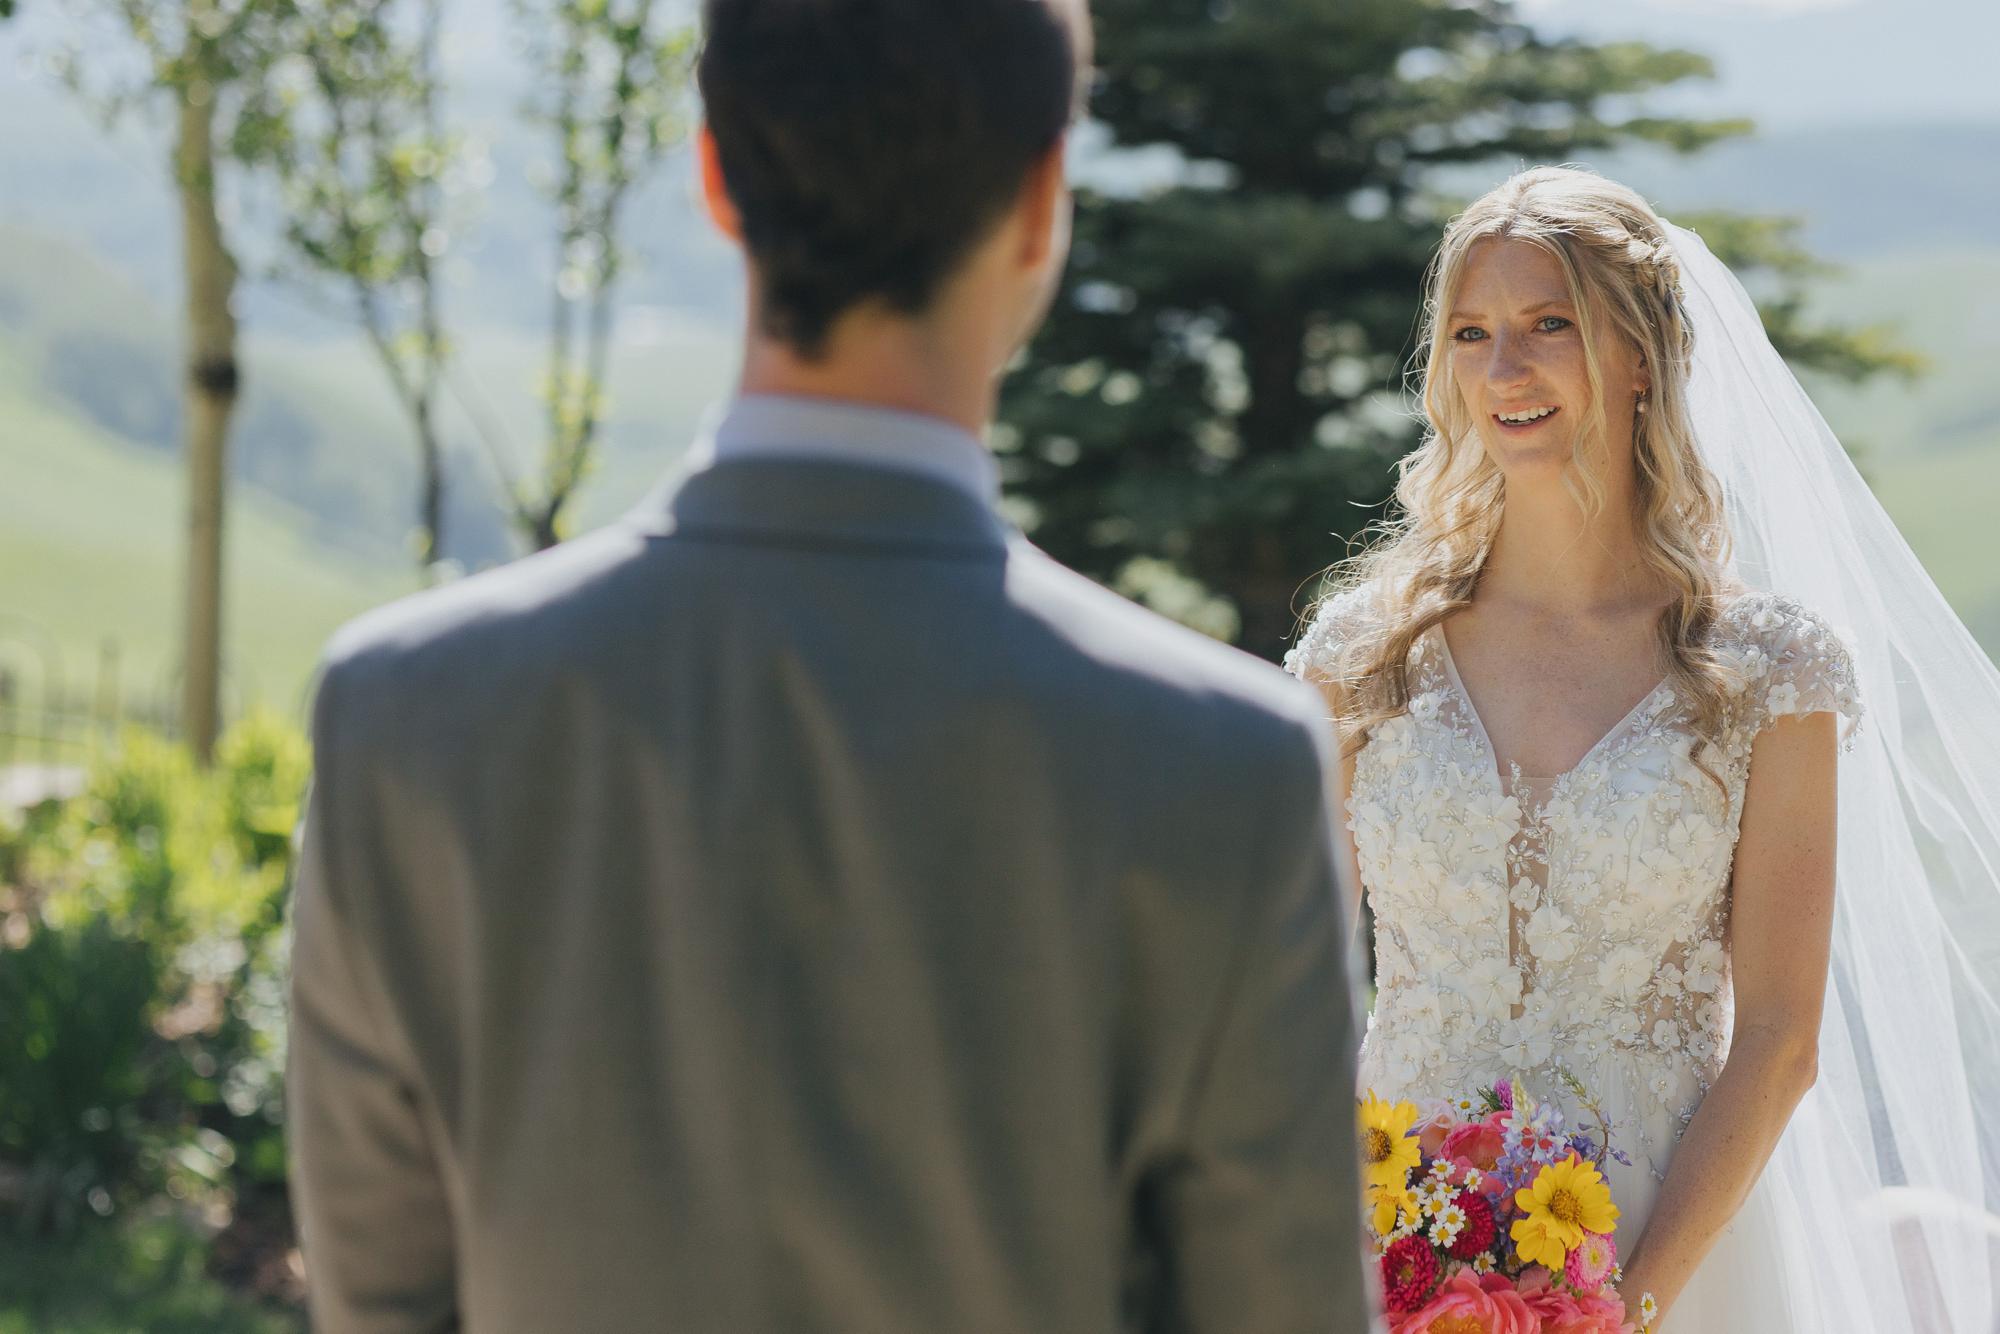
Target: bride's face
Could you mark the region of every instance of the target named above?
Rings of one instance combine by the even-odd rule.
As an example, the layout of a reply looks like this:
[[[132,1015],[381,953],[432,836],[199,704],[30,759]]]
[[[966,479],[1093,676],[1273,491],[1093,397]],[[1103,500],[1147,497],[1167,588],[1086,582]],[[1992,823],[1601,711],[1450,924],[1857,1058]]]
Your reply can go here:
[[[1509,479],[1541,472],[1557,475],[1571,460],[1579,431],[1591,429],[1592,393],[1578,314],[1557,259],[1541,246],[1514,238],[1487,238],[1474,243],[1467,256],[1464,275],[1448,317],[1450,363],[1455,386],[1489,456]],[[1631,460],[1634,398],[1647,385],[1637,351],[1613,329],[1600,329],[1595,349],[1607,402],[1604,443],[1612,460]]]

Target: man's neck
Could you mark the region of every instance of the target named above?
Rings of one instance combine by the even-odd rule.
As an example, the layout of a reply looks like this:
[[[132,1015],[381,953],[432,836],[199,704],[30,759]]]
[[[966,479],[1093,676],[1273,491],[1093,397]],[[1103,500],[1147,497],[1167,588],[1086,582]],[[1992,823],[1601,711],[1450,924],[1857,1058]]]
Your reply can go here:
[[[753,333],[746,346],[739,392],[819,398],[939,418],[983,439],[996,407],[997,384],[994,374],[977,358],[953,354],[948,340],[909,321],[879,319],[865,322],[846,321],[836,327],[821,358],[810,361],[785,344]]]

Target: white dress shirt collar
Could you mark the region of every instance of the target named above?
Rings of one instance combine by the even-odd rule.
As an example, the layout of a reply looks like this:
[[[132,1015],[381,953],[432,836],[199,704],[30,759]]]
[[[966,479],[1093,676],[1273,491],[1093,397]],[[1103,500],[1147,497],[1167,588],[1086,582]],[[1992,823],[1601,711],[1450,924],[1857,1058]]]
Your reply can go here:
[[[954,423],[925,415],[831,399],[764,394],[743,395],[713,410],[688,460],[691,470],[737,459],[772,458],[830,461],[913,472],[948,484],[987,504],[997,504],[1001,493],[997,461],[976,437]]]

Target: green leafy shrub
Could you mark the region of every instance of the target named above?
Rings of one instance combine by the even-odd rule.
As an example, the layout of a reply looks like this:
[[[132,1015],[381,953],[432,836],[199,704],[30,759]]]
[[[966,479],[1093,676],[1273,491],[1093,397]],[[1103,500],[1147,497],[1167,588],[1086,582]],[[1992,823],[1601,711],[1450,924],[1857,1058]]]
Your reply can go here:
[[[43,927],[18,948],[0,951],[0,1154],[20,1164],[12,1189],[19,1217],[30,1231],[68,1231],[86,1205],[104,1214],[130,1192],[149,1186],[158,1143],[147,1131],[144,1104],[157,1079],[160,1057],[147,1023],[158,980],[158,964],[145,940],[121,936],[101,917],[77,927]]]
[[[187,1196],[220,1186],[277,1187],[283,1183],[282,1094],[285,946],[282,924],[294,826],[309,773],[308,745],[296,729],[265,715],[241,722],[221,739],[213,769],[201,771],[181,746],[135,731],[92,773],[84,793],[0,834],[0,980],[0,1041],[0,1187],[12,1180],[19,1218],[38,1228],[68,1228],[87,1210],[101,1215],[154,1190]]]
[[[282,1334],[305,1334],[304,1315],[279,1309],[234,1292],[209,1274],[209,1245],[199,1232],[172,1218],[147,1216],[88,1225],[71,1236],[56,1240],[20,1239],[0,1248],[0,1334]]]

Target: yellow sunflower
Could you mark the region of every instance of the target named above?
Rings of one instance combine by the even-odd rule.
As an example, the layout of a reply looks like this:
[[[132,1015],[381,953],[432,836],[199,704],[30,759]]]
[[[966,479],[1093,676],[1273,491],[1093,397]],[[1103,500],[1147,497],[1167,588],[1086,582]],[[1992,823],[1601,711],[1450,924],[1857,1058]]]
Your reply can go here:
[[[1420,1115],[1415,1105],[1407,1101],[1391,1104],[1378,1098],[1371,1091],[1359,1104],[1358,1119],[1364,1177],[1368,1183],[1392,1190],[1405,1188],[1408,1172],[1421,1164],[1421,1153],[1418,1141],[1408,1134]]]
[[[1570,1251],[1582,1244],[1586,1232],[1605,1234],[1613,1233],[1619,1214],[1608,1187],[1596,1167],[1573,1154],[1565,1160],[1543,1167],[1530,1187],[1517,1191],[1515,1202],[1524,1215],[1513,1223],[1510,1232],[1522,1259],[1560,1271]]]

